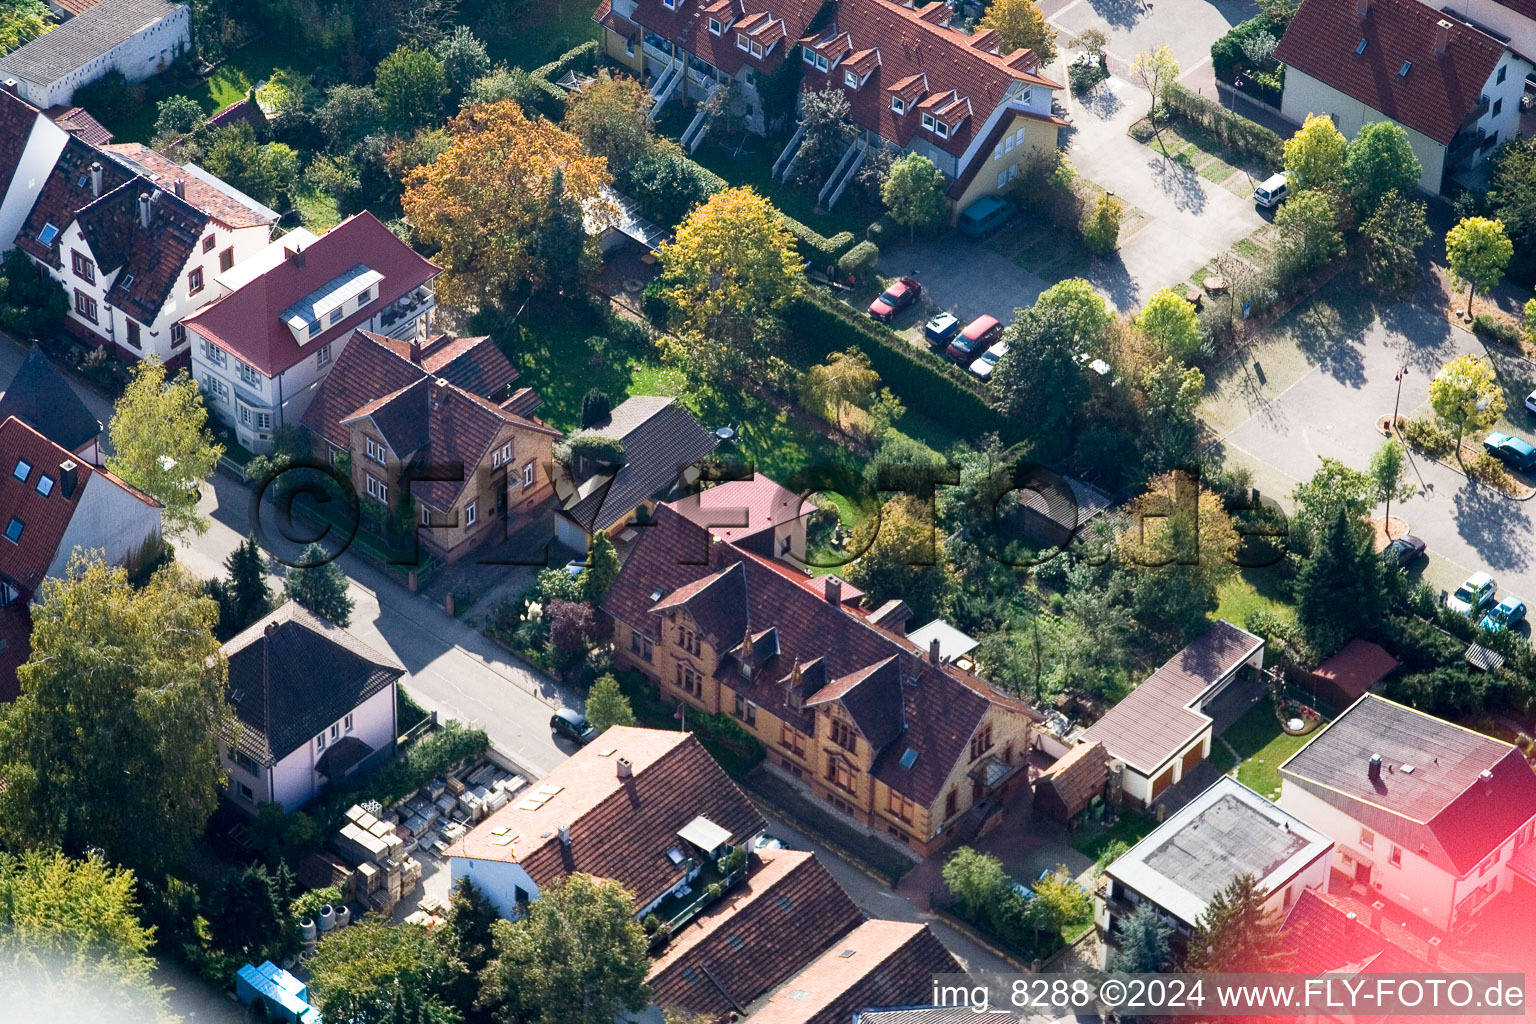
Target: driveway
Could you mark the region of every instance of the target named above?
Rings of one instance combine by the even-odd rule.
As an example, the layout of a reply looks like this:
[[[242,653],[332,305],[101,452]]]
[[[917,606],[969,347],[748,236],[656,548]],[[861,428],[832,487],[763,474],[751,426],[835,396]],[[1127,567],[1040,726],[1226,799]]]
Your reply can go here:
[[[447,616],[440,605],[421,595],[413,595],[357,557],[344,553],[337,561],[352,582],[350,592],[356,604],[349,630],[367,643],[392,652],[407,668],[403,686],[424,708],[484,729],[498,748],[535,775],[547,774],[575,749],[553,738],[548,723],[552,709],[564,703],[580,707],[580,700],[551,679],[523,663],[467,624]],[[177,560],[202,579],[224,575],[223,561],[249,531],[251,491],[221,471],[205,489],[199,511],[212,521],[207,533],[178,543]],[[297,546],[283,541],[272,524],[276,515],[269,500],[262,511],[270,542],[279,549],[276,553],[293,559]],[[275,592],[281,593],[281,578],[270,579]]]
[[[1365,471],[1371,454],[1385,441],[1375,423],[1393,412],[1399,369],[1409,368],[1402,384],[1401,415],[1426,415],[1429,382],[1442,364],[1462,352],[1493,359],[1509,393],[1525,394],[1536,367],[1485,346],[1473,335],[1449,324],[1430,303],[1404,303],[1379,310],[1341,297],[1342,286],[1336,286],[1289,316],[1268,339],[1213,376],[1201,414],[1218,435],[1226,458],[1254,469],[1256,485],[1269,497],[1287,497],[1296,483],[1311,476],[1324,456]],[[1413,453],[1410,474],[1421,486],[1413,498],[1392,507],[1426,543],[1431,556],[1425,576],[1436,588],[1450,590],[1473,571],[1487,570],[1497,578],[1501,593],[1513,592],[1529,600],[1536,596],[1536,504],[1512,500],[1488,487],[1471,483],[1456,470]],[[1532,436],[1532,421],[1515,398],[1506,415],[1519,434]]]

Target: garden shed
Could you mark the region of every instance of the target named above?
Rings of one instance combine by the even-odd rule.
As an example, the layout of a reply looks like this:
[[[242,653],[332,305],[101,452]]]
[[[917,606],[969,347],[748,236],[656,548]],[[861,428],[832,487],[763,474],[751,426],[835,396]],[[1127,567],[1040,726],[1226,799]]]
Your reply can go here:
[[[1341,708],[1351,705],[1399,666],[1397,660],[1383,648],[1372,642],[1356,638],[1312,671],[1315,692],[1318,698]]]

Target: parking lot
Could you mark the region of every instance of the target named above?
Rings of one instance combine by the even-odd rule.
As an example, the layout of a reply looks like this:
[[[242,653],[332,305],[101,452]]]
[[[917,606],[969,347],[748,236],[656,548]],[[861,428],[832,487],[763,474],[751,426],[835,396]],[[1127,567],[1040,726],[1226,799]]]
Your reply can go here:
[[[1380,309],[1349,296],[1336,284],[1286,318],[1265,342],[1213,375],[1201,411],[1228,459],[1251,468],[1262,493],[1284,499],[1297,482],[1309,478],[1325,456],[1365,471],[1371,454],[1383,441],[1376,422],[1392,413],[1398,385],[1395,377],[1405,365],[1409,372],[1402,382],[1401,415],[1428,415],[1429,381],[1442,364],[1462,352],[1492,359],[1511,399],[1500,429],[1530,439],[1536,432],[1536,420],[1520,404],[1536,376],[1536,365],[1489,348],[1470,333],[1453,327],[1428,304],[1405,303]],[[1496,578],[1501,596],[1512,592],[1530,602],[1536,594],[1536,502],[1512,500],[1488,486],[1470,483],[1458,470],[1413,453],[1411,475],[1421,486],[1414,497],[1392,508],[1427,545],[1431,559],[1424,571],[1427,582],[1449,592],[1474,571],[1485,570]]]

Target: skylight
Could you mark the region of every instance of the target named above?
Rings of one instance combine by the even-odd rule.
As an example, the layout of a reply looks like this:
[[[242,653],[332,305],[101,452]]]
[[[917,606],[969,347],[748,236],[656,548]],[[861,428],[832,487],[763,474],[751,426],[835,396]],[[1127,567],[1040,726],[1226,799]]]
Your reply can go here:
[[[901,768],[909,770],[912,768],[918,757],[918,751],[914,748],[908,747],[903,754],[900,760]]]
[[[1361,37],[1354,52],[1357,56],[1361,55],[1366,51],[1368,44],[1367,39]]]
[[[32,467],[29,463],[22,459],[18,459],[13,474],[17,480],[24,481],[28,478]]]
[[[24,529],[24,523],[18,518],[13,517],[9,522],[4,532],[5,539],[18,544]]]
[[[1405,60],[1401,66],[1398,73],[1398,77],[1406,77],[1411,68],[1411,61]]]
[[[58,236],[59,230],[56,226],[51,223],[45,223],[38,235],[38,241],[45,245],[51,245]]]
[[[54,486],[54,482],[52,478],[46,475],[40,475],[36,485],[36,489],[39,494],[45,497],[50,494]]]

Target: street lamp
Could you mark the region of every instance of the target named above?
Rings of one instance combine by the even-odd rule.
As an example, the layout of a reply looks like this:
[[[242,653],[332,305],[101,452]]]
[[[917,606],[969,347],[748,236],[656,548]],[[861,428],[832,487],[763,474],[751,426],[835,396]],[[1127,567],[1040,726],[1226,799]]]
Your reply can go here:
[[[1405,365],[1399,370],[1394,379],[1397,383],[1397,387],[1396,398],[1394,404],[1394,410],[1390,424],[1391,433],[1395,434],[1401,395],[1402,382],[1409,373],[1409,367]]]

